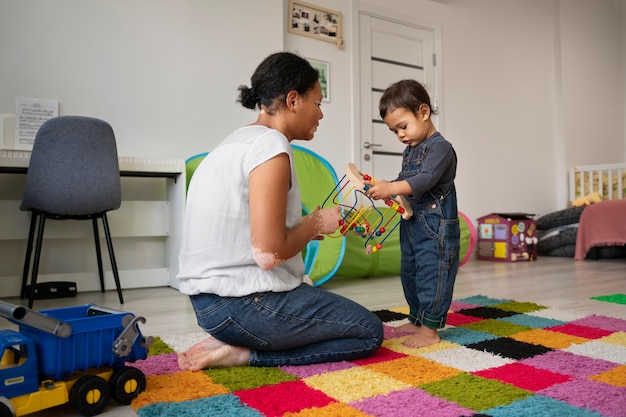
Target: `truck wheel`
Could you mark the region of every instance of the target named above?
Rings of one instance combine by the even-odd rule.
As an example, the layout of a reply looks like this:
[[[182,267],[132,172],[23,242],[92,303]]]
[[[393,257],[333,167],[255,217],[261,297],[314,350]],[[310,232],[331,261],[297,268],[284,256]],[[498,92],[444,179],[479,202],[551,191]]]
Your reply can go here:
[[[117,402],[123,405],[129,405],[133,399],[146,389],[146,378],[142,371],[133,367],[125,366],[116,370],[115,370],[109,382],[112,396]]]
[[[84,416],[93,416],[101,413],[107,406],[111,396],[109,385],[103,378],[93,375],[87,375],[78,379],[72,388],[70,395],[70,403],[78,413]]]
[[[5,404],[1,402],[0,403],[0,417],[15,417],[15,415],[11,409]]]

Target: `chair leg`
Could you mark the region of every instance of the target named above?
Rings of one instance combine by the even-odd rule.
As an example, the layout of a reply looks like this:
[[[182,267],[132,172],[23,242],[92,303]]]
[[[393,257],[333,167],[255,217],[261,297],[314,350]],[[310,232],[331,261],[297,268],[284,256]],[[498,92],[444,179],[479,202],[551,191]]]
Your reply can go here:
[[[26,296],[26,290],[29,272],[30,272],[30,268],[31,258],[33,246],[34,236],[37,220],[39,214],[35,212],[31,212],[31,220],[30,225],[27,245],[24,265],[22,279],[20,297],[23,300]]]
[[[39,265],[41,252],[45,222],[46,218],[44,214],[40,214],[40,218],[35,251],[32,273],[28,307],[32,309],[34,302],[34,295],[35,297],[37,278]]]
[[[98,269],[101,288],[101,292],[104,293],[105,291],[104,277],[103,266],[102,262],[101,249],[99,237],[99,233],[98,229],[97,218],[94,217],[92,220],[93,230],[94,235],[96,252]]]
[[[120,304],[124,304],[119,275],[114,253],[110,231],[107,219],[106,213],[103,213],[102,216],[103,227],[105,234],[106,240],[111,262],[112,270],[118,293]]]

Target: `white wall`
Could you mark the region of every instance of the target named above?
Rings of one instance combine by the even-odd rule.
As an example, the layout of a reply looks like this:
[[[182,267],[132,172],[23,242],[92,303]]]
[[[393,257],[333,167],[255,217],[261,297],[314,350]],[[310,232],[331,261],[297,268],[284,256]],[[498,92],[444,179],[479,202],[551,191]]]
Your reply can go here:
[[[120,155],[184,159],[199,152],[211,150],[228,132],[255,119],[255,113],[236,104],[238,85],[247,84],[255,67],[267,54],[283,49],[330,62],[330,103],[323,103],[325,117],[313,142],[304,145],[324,155],[339,172],[353,158],[354,133],[353,75],[359,72],[351,58],[356,43],[353,18],[360,2],[412,18],[440,23],[442,30],[443,97],[438,101],[446,123],[440,128],[459,153],[458,187],[460,208],[471,218],[496,211],[524,211],[542,214],[566,207],[566,170],[570,165],[626,161],[625,111],[626,105],[626,0],[387,0],[383,5],[377,0],[308,0],[312,3],[342,12],[345,48],[286,32],[287,0],[91,0],[0,0],[0,113],[14,112],[15,96],[59,99],[62,114],[81,114],[105,118],[115,127]],[[5,179],[0,181],[3,193],[11,186]],[[11,199],[19,195],[16,190],[8,190]]]
[[[134,0],[55,0],[0,0],[0,112],[14,113],[16,95],[61,100],[61,114],[76,114],[100,117],[110,122],[115,130],[120,155],[177,158],[185,158],[201,151],[209,150],[231,130],[254,119],[256,114],[235,102],[239,84],[248,84],[255,66],[268,54],[282,49],[284,31],[282,22],[283,6],[279,1]]]
[[[389,0],[382,6],[375,0],[318,0],[316,4],[343,12],[346,49],[340,52],[334,45],[287,33],[285,40],[286,49],[331,62],[331,103],[324,104],[326,115],[313,142],[307,146],[327,157],[339,171],[352,158],[352,86],[350,75],[358,72],[351,59],[356,40],[351,37],[354,23],[352,9],[365,4],[389,10],[394,16],[400,14],[407,20],[416,19],[440,23],[442,27],[443,98],[438,102],[446,124],[439,128],[455,146],[459,156],[457,184],[460,209],[473,218],[490,212],[523,211],[542,214],[567,207],[567,169],[572,165],[623,162],[626,154],[624,78],[624,4],[623,0]]]

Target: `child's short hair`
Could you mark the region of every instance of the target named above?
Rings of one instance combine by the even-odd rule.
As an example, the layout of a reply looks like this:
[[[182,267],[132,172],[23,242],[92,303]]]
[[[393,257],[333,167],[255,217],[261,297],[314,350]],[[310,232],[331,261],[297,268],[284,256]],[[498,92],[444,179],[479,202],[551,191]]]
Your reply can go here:
[[[421,104],[426,104],[430,108],[431,113],[436,114],[432,107],[429,95],[423,85],[415,80],[409,79],[405,79],[395,83],[386,89],[381,98],[379,104],[379,110],[381,118],[385,118],[387,114],[398,108],[405,108],[415,113],[417,113]]]

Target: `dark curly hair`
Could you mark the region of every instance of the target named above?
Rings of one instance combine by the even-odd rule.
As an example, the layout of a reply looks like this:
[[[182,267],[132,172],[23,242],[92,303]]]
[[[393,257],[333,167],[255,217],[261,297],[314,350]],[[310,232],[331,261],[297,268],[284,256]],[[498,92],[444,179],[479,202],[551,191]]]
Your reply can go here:
[[[311,66],[307,60],[295,54],[287,52],[279,52],[270,55],[262,61],[255,71],[251,78],[251,87],[244,85],[239,86],[239,102],[245,107],[251,109],[266,107],[268,112],[272,114],[284,100],[288,92],[294,90],[303,95],[319,81],[319,72]]]

